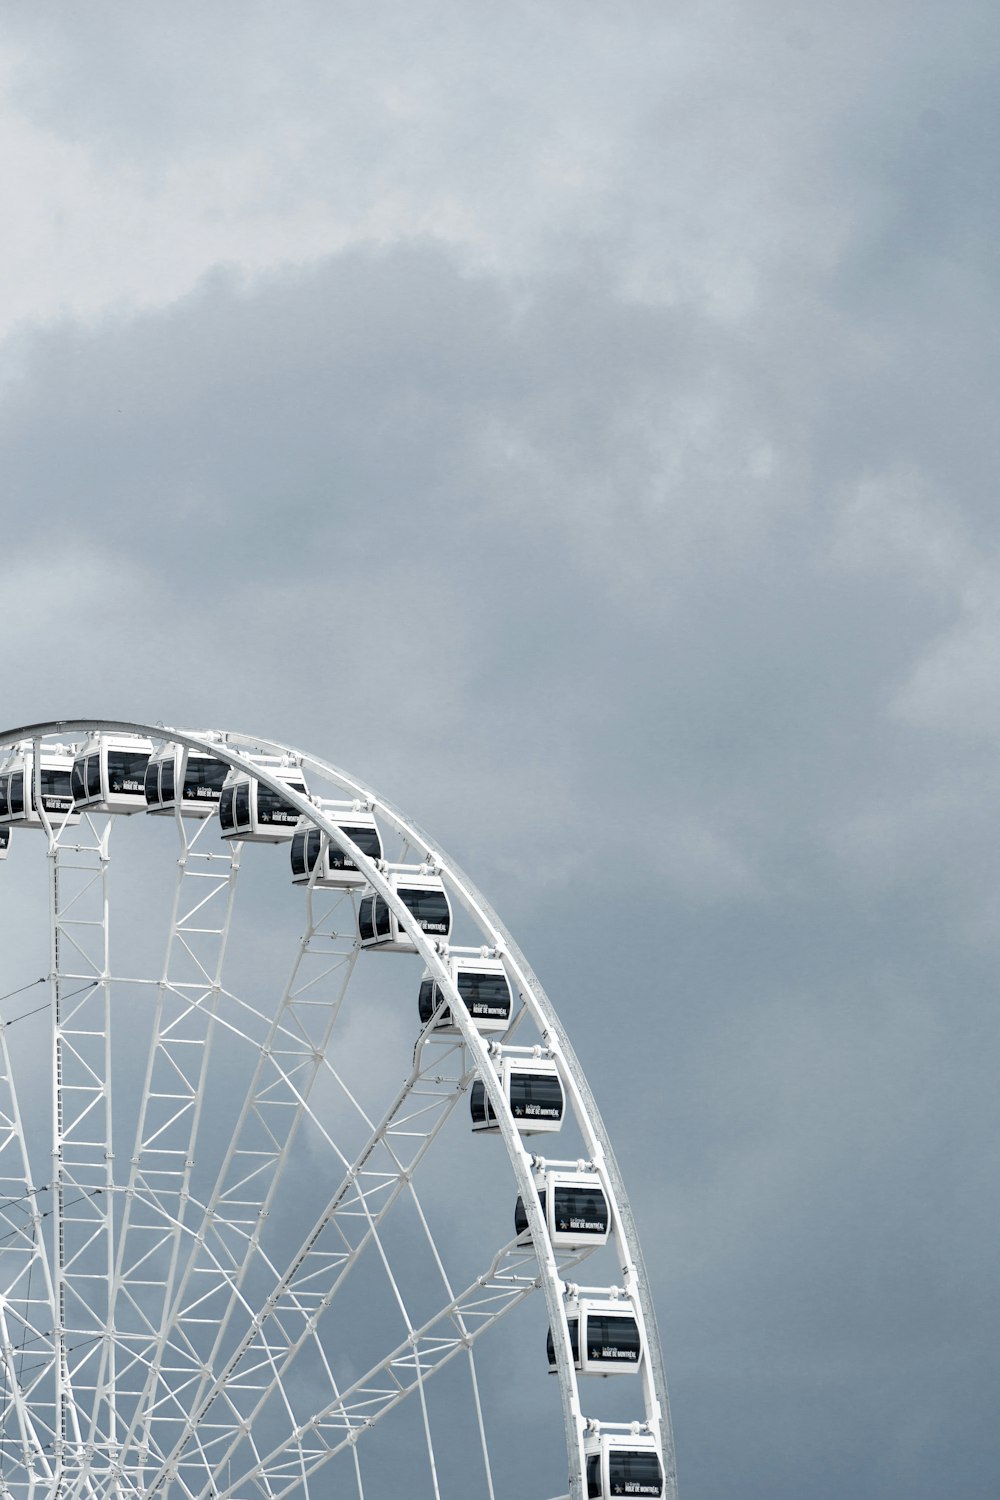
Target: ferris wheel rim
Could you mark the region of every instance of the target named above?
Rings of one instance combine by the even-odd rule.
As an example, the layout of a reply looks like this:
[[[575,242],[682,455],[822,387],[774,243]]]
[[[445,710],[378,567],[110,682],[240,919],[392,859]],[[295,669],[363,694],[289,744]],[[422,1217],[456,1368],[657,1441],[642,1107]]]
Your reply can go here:
[[[590,1085],[553,1005],[511,933],[465,871],[395,805],[358,778],[327,761],[279,741],[235,731],[199,730],[135,721],[87,717],[44,721],[0,732],[0,747],[28,741],[36,743],[64,734],[124,734],[207,751],[233,769],[247,772],[286,797],[301,815],[326,834],[345,839],[339,825],[307,797],[293,792],[265,766],[254,761],[254,754],[285,756],[348,791],[389,821],[396,831],[422,850],[481,929],[493,936],[495,948],[509,963],[541,1027],[557,1043],[560,1063],[569,1077],[597,1145],[594,1160],[608,1180],[631,1269],[635,1298],[642,1312],[656,1432],[662,1452],[665,1495],[675,1493],[673,1445],[665,1376],[649,1281],[627,1193],[609,1137]],[[484,1066],[489,1049],[474,1026],[464,1018],[451,977],[436,945],[423,933],[365,851],[350,848],[369,884],[395,909],[415,948],[449,1000],[469,1050],[488,1084],[490,1071]],[[530,1218],[538,1212],[526,1164],[530,1159],[519,1136],[500,1111],[498,1124]],[[567,1434],[568,1456],[580,1448],[581,1410],[568,1405],[568,1392],[577,1388],[572,1371],[565,1369],[568,1353],[555,1341]],[[538,1256],[552,1327],[561,1304],[563,1287],[553,1263],[544,1265]],[[572,1492],[582,1493],[583,1474],[570,1458]]]

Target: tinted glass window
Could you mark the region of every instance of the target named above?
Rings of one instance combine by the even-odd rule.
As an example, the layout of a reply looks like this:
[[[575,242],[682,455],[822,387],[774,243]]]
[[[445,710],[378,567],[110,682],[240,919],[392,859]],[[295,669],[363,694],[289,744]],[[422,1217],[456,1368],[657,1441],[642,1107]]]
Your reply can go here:
[[[290,862],[293,876],[303,876],[306,871],[305,855],[306,835],[305,830],[298,830],[293,837],[290,852]],[[221,816],[221,803],[220,805],[220,818]]]
[[[270,825],[279,824],[286,825],[293,824],[298,820],[299,814],[283,796],[258,782],[257,787],[257,811],[258,823]],[[304,787],[297,785],[294,789],[304,793]]]
[[[382,849],[378,830],[369,826],[355,828],[344,824],[344,832],[365,854],[374,859],[381,858]],[[330,840],[329,861],[331,869],[345,869],[352,870],[357,868],[356,862],[334,841]]]
[[[640,1338],[638,1326],[634,1317],[627,1315],[591,1314],[587,1317],[587,1355],[590,1360],[614,1363],[638,1364],[640,1352]]]
[[[9,783],[9,777],[5,775],[0,778],[0,816],[7,816],[9,809],[8,797]]]
[[[86,798],[85,761],[82,757],[74,760],[71,777],[71,789],[75,801],[80,802]]]
[[[159,764],[151,759],[146,769],[144,780],[144,788],[147,805],[156,805],[159,800],[158,775]]]
[[[425,1026],[429,1021],[437,1005],[436,986],[433,980],[427,978],[421,982],[418,1000],[420,1023]]]
[[[175,756],[171,753],[160,763],[159,780],[159,800],[163,803],[173,802],[175,794]]]
[[[91,799],[101,796],[100,753],[91,755],[87,758],[86,765],[87,794]]]
[[[227,775],[227,767],[221,762],[210,758],[189,753],[184,777],[183,798],[186,801],[218,802],[220,798],[222,787]]]
[[[579,1364],[579,1327],[577,1319],[569,1319],[568,1327],[572,1356],[574,1364]],[[556,1368],[555,1350],[552,1332],[550,1327],[547,1334],[547,1351],[549,1364],[552,1369]]]
[[[72,805],[71,768],[51,768],[41,767],[39,775],[42,804],[46,811],[67,811]]]
[[[376,931],[379,936],[387,937],[391,936],[391,914],[389,906],[381,896],[375,896],[375,925]]]
[[[411,888],[400,888],[399,896],[426,933],[446,935],[450,930],[450,919],[447,898],[442,890]]]
[[[378,829],[372,826],[363,826],[356,828],[344,828],[350,837],[362,852],[374,860],[382,857],[382,848],[380,836]]]
[[[504,974],[459,971],[457,978],[458,990],[470,1013],[474,1017],[497,1019],[507,1019],[510,1014],[510,990]]]
[[[358,922],[361,941],[371,940],[374,936],[373,918],[374,896],[365,896],[360,903]]]
[[[9,785],[9,809],[11,814],[20,814],[24,812],[24,774],[22,770],[11,774]]]
[[[470,1110],[473,1123],[495,1122],[496,1117],[484,1085],[480,1079],[475,1079],[470,1092]]]
[[[143,791],[145,773],[149,760],[149,752],[120,750],[109,750],[107,755],[109,791],[113,794],[138,794]]]
[[[563,1095],[558,1077],[547,1074],[523,1073],[513,1072],[510,1077],[509,1094],[512,1113],[515,1119],[561,1119],[563,1110]]]
[[[612,1496],[660,1496],[662,1492],[662,1473],[657,1455],[651,1451],[622,1451],[612,1449],[609,1454],[609,1470],[610,1492]]]
[[[518,1195],[515,1206],[515,1230],[518,1235],[525,1233],[529,1227],[527,1215],[522,1198]],[[543,1218],[545,1214],[546,1193],[540,1190],[539,1195]]]
[[[9,828],[0,829],[0,850],[6,851],[9,845],[10,837],[10,832]]]
[[[249,782],[243,781],[236,784],[234,788],[234,824],[239,829],[248,829],[250,824],[250,789]]]
[[[577,1231],[604,1235],[608,1229],[608,1211],[604,1194],[600,1187],[564,1186],[555,1187],[554,1203],[555,1229],[562,1232]]]
[[[235,786],[224,787],[220,795],[219,810],[219,819],[221,828],[225,831],[232,831],[234,827],[234,806]],[[295,868],[295,857],[293,848],[293,871]]]
[[[600,1455],[591,1455],[586,1462],[586,1473],[588,1500],[597,1500],[601,1495],[600,1468]]]

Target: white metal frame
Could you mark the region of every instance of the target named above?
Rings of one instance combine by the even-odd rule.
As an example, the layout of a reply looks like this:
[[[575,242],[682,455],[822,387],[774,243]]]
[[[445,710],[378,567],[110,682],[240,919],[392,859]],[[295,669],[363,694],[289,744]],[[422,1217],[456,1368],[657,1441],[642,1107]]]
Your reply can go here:
[[[567,1272],[590,1252],[553,1251],[537,1196],[533,1154],[512,1119],[498,1069],[499,1050],[472,1023],[458,995],[445,948],[424,934],[394,890],[386,867],[357,849],[322,804],[293,791],[258,758],[273,755],[301,766],[313,796],[358,799],[436,876],[506,972],[539,1045],[557,1065],[566,1101],[608,1202],[622,1290],[636,1313],[644,1354],[637,1377],[637,1430],[653,1440],[662,1457],[667,1500],[676,1494],[669,1407],[651,1296],[627,1196],[593,1095],[552,1005],[510,934],[472,883],[417,826],[363,783],[313,756],[245,735],[88,719],[27,726],[0,735],[0,746],[31,740],[36,777],[44,740],[97,733],[134,735],[204,751],[268,785],[350,853],[370,888],[386,900],[451,1010],[458,1035],[423,1030],[409,1077],[381,1120],[369,1120],[330,1061],[329,1039],[359,951],[354,933],[331,933],[328,911],[357,897],[307,886],[307,921],[285,990],[270,1015],[226,991],[223,971],[241,844],[205,853],[207,820],[190,825],[176,814],[182,852],[135,1150],[126,1178],[115,1172],[111,1140],[108,865],[113,815],[89,815],[72,831],[49,824],[54,1166],[52,1184],[32,1184],[14,1077],[0,1033],[0,1229],[17,1249],[0,1252],[0,1326],[5,1431],[17,1431],[15,1460],[2,1450],[11,1495],[176,1494],[192,1500],[272,1500],[309,1490],[309,1478],[345,1447],[357,1454],[366,1433],[413,1392],[421,1408],[435,1494],[439,1490],[424,1384],[455,1357],[466,1355],[479,1411],[473,1347],[497,1320],[541,1286],[552,1326],[563,1415],[571,1500],[585,1500],[584,1451],[596,1428],[583,1409],[564,1312]],[[532,1244],[502,1246],[464,1292],[452,1289],[413,1185],[413,1174],[476,1075],[486,1086],[529,1223]],[[328,1138],[343,1175],[288,1264],[271,1265],[260,1232],[304,1120],[318,1127],[310,1097],[318,1080],[333,1077],[365,1124],[367,1142],[349,1158]],[[319,1323],[365,1250],[380,1255],[408,1332],[405,1342],[347,1385],[338,1385],[318,1335]],[[189,1190],[210,1049],[227,1027],[257,1048],[260,1061],[209,1200],[195,1204]],[[379,1231],[403,1194],[419,1216],[441,1276],[443,1301],[434,1318],[413,1326]],[[326,1394],[305,1420],[292,1404],[286,1381],[299,1358],[324,1371]],[[244,1290],[260,1272],[272,1287],[263,1302],[249,1304]],[[46,1239],[38,1194],[52,1193],[52,1236]],[[480,1410],[487,1493],[494,1491]],[[26,1376],[23,1351],[28,1339],[36,1352]],[[268,1446],[281,1413],[288,1432]]]

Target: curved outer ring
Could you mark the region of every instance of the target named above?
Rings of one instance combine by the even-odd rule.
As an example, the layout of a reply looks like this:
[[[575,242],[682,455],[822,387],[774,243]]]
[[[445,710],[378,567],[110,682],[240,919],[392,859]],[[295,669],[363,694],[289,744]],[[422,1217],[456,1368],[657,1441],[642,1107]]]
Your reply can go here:
[[[491,1099],[529,1221],[553,1336],[562,1399],[571,1500],[584,1500],[584,1415],[581,1408],[563,1306],[564,1282],[560,1279],[532,1178],[533,1157],[524,1146],[512,1118],[489,1047],[468,1016],[444,960],[377,867],[321,809],[253,760],[255,754],[287,756],[370,805],[419,851],[488,938],[513,976],[569,1091],[584,1139],[609,1201],[622,1258],[625,1287],[635,1302],[646,1354],[642,1367],[647,1426],[658,1440],[663,1459],[665,1500],[676,1500],[676,1475],[666,1379],[649,1282],[622,1177],[590,1086],[548,996],[510,933],[467,875],[392,804],[350,774],[293,747],[235,732],[182,730],[127,721],[81,718],[38,723],[0,732],[0,746],[68,733],[123,733],[205,750],[231,767],[246,771],[281,796],[347,850],[372,888],[386,900],[444,994]],[[33,760],[36,782],[41,770],[37,754]]]

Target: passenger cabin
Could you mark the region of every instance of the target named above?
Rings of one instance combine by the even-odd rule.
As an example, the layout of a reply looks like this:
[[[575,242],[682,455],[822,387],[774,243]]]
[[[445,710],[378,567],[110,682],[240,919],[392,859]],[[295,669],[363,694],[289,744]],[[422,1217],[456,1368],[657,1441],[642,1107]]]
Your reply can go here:
[[[447,961],[451,976],[470,1018],[480,1033],[504,1033],[509,1026],[513,1007],[511,986],[500,960],[480,957],[451,955]],[[419,993],[419,1013],[421,1025],[426,1026],[444,999],[433,977],[426,972],[421,981]],[[456,1034],[460,1031],[447,1004],[438,1016],[434,1026],[435,1033]]]
[[[95,735],[86,742],[73,761],[71,783],[75,808],[80,811],[132,814],[146,809],[145,776],[153,748],[149,739],[127,736]]]
[[[431,874],[393,870],[385,878],[427,937],[431,939],[446,939],[451,930],[452,914],[449,898],[440,878]],[[377,948],[381,950],[412,953],[418,951],[396,915],[382,896],[372,893],[361,898],[357,920],[361,948]]]
[[[585,1474],[588,1500],[623,1500],[633,1496],[638,1500],[658,1500],[664,1489],[662,1464],[654,1436],[646,1434],[625,1434],[601,1432],[585,1435]]]
[[[144,787],[147,812],[157,815],[172,815],[177,812],[186,817],[208,817],[216,810],[228,767],[212,755],[209,749],[192,749],[176,744],[168,743],[152,754],[146,768]]]
[[[45,823],[36,801],[34,781],[34,752],[31,745],[17,747],[4,764],[0,776],[0,826],[14,826],[44,829]],[[78,823],[81,816],[74,809],[72,787],[73,751],[60,746],[48,747],[42,745],[39,761],[39,786],[40,806],[48,818],[51,826],[58,828]]]
[[[319,888],[348,889],[364,885],[365,877],[350,854],[307,818],[299,818],[293,834],[290,854],[293,883],[301,885],[313,884]],[[356,803],[319,802],[317,807],[341,828],[345,836],[373,861],[381,860],[383,853],[380,833],[373,814]]]
[[[557,1131],[561,1128],[565,1106],[564,1094],[556,1065],[553,1061],[534,1057],[505,1056],[500,1061],[498,1070],[502,1089],[507,1099],[515,1127],[523,1134]],[[473,1131],[499,1130],[499,1126],[489,1095],[482,1080],[475,1079],[470,1092],[470,1106]]]
[[[572,1172],[542,1168],[534,1174],[542,1212],[552,1247],[557,1250],[577,1250],[605,1245],[609,1237],[611,1221],[607,1198],[598,1175],[595,1171]],[[518,1196],[515,1207],[515,1228],[520,1245],[531,1244],[531,1236],[527,1213],[522,1198]]]
[[[301,813],[285,796],[262,783],[259,779],[243,769],[234,768],[227,774],[219,804],[219,817],[222,836],[230,839],[254,842],[280,842],[292,839]],[[308,796],[300,767],[275,759],[255,757],[255,763],[266,770],[291,791]]]
[[[638,1370],[642,1355],[641,1335],[633,1304],[629,1298],[611,1299],[571,1298],[566,1301],[566,1318],[575,1369],[578,1373],[606,1375],[633,1373]],[[550,1373],[556,1373],[557,1366],[552,1329],[547,1334],[547,1350]]]

